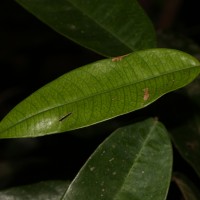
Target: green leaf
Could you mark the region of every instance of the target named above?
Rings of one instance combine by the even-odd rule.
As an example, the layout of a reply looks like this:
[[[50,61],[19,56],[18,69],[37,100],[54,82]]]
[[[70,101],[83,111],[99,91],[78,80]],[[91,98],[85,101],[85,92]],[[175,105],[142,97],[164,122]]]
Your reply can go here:
[[[192,118],[186,123],[185,123],[182,125],[171,131],[171,136],[174,143],[176,147],[182,156],[194,169],[200,178],[200,175],[200,130],[200,116],[196,116]]]
[[[152,119],[148,119],[148,120],[124,127],[117,130],[112,134],[99,146],[80,171],[75,179],[74,179],[66,192],[64,199],[69,200],[78,200],[82,199],[93,200],[103,199],[122,200],[165,200],[171,179],[172,157],[172,152],[171,143],[167,132],[164,126],[156,120]]]
[[[92,0],[58,0],[54,1],[50,0],[16,0],[19,3],[38,18],[58,32],[81,45],[86,47],[106,56],[117,56],[129,53],[133,51],[155,47],[155,34],[154,29],[150,21],[138,4],[137,0],[119,0],[108,0],[104,1]]]
[[[31,137],[61,132],[67,131],[91,125],[144,107],[153,102],[166,93],[184,86],[192,81],[200,73],[200,62],[193,57],[185,53],[179,51],[166,49],[151,49],[133,53],[128,56],[102,60],[77,69],[70,72],[53,81],[34,93],[15,107],[0,123],[0,138],[19,137]]]
[[[172,180],[176,183],[180,190],[184,198],[184,200],[199,200],[200,198],[200,193],[198,188],[186,177],[183,174],[179,173],[174,173]]]
[[[57,200],[62,197],[63,194],[69,184],[65,181],[44,181],[46,182],[42,182],[30,185],[16,187],[0,191],[0,199],[5,200],[35,200],[33,199],[40,200]]]

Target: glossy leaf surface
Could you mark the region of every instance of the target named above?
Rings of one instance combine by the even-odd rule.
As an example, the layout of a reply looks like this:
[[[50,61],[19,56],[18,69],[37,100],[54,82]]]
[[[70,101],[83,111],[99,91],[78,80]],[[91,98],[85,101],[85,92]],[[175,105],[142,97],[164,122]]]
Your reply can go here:
[[[37,17],[58,32],[83,46],[93,50],[101,54],[109,57],[113,56],[117,56],[129,53],[133,51],[155,47],[155,35],[153,27],[150,21],[138,4],[137,0],[119,0],[108,0],[104,1],[92,0],[58,0],[54,1],[50,0],[18,0],[16,1]]]
[[[174,173],[173,177],[173,181],[176,183],[180,190],[184,198],[184,200],[199,200],[200,198],[200,193],[197,187],[186,177],[182,174],[178,173]]]
[[[200,73],[200,62],[193,57],[185,53],[179,51],[166,49],[152,49],[148,50],[140,51],[128,55],[128,56],[102,60],[79,68],[64,75],[40,89],[16,106],[0,123],[0,138],[19,137],[31,137],[61,132],[75,129],[91,125],[132,111],[145,107],[166,93],[177,89],[184,86],[192,81]]]
[[[148,120],[124,127],[117,130],[112,134],[99,146],[80,171],[69,187],[63,200],[77,200],[81,199],[94,200],[106,200],[110,199],[115,200],[165,200],[171,178],[172,158],[172,152],[170,140],[167,132],[164,126],[159,122],[153,119],[148,119]]]
[[[1,191],[0,192],[0,199],[5,200],[50,200],[59,200],[68,186],[70,184],[64,181],[45,181],[47,182],[42,182],[35,184],[23,186],[15,187]]]

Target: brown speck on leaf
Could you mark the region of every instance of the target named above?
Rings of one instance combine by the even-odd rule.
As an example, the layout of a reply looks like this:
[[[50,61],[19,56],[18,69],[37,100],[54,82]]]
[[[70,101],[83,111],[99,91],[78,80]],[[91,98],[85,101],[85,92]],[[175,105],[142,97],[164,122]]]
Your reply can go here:
[[[112,58],[113,63],[114,62],[121,61],[124,57],[128,55],[128,54],[125,55]]]
[[[149,94],[149,90],[150,89],[146,88],[142,91],[144,91],[144,96],[143,97],[144,101],[147,101],[148,100],[150,95]]]

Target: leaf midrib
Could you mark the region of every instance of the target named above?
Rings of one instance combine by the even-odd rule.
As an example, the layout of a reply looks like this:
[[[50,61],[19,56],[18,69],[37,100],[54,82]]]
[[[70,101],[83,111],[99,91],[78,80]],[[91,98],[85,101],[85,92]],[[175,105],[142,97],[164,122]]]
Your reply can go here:
[[[149,137],[150,139],[152,133],[155,129],[157,127],[158,121],[156,121],[156,119],[150,128],[149,132],[144,140],[144,141],[140,149],[136,154],[136,156],[134,160],[133,159],[133,164],[129,170],[127,174],[124,178],[124,180],[121,185],[119,190],[118,191],[115,195],[113,199],[114,200],[116,199],[119,193],[121,193],[122,190],[123,192],[123,188],[124,184],[129,176],[132,170],[133,168],[134,170],[134,168],[137,163],[138,159],[142,158],[141,157],[141,155],[146,145],[149,140]]]

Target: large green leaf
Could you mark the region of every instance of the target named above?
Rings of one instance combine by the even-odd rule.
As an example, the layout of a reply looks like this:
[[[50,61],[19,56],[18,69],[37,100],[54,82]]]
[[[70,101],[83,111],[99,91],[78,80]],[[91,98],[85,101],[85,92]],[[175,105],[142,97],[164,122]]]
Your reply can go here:
[[[184,86],[192,81],[200,73],[200,62],[193,57],[185,53],[179,51],[166,49],[152,49],[148,50],[140,51],[128,55],[128,56],[102,60],[85,66],[72,71],[64,75],[40,89],[26,99],[14,108],[0,123],[0,138],[37,136],[42,135],[67,131],[91,125],[144,107],[148,105],[166,93]]]
[[[108,56],[116,56],[126,54],[136,50],[151,48],[155,47],[155,35],[153,27],[150,21],[138,4],[136,0],[108,0],[104,1],[94,0],[58,0],[54,1],[50,0],[17,0],[20,4],[44,22],[61,34],[80,44],[101,54]]]
[[[180,190],[184,198],[184,200],[199,200],[200,198],[200,194],[199,189],[195,186],[193,182],[192,182],[186,177],[182,174],[180,173],[174,173],[172,180],[176,183]]]
[[[15,187],[1,191],[0,192],[0,199],[3,200],[57,200],[61,198],[63,194],[67,187],[70,184],[64,181],[45,181],[47,182],[42,182],[30,185]]]
[[[199,176],[200,177],[200,131],[200,116],[194,116],[196,117],[192,117],[187,123],[185,123],[182,125],[171,131],[171,136],[174,143],[176,147],[182,156],[194,169]]]
[[[172,152],[170,140],[164,126],[156,120],[152,119],[148,119],[148,120],[124,127],[117,130],[102,143],[88,160],[71,184],[66,192],[64,199],[69,200],[78,200],[82,199],[93,200],[109,200],[165,200],[171,178],[172,158]]]

